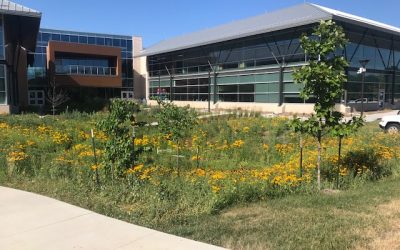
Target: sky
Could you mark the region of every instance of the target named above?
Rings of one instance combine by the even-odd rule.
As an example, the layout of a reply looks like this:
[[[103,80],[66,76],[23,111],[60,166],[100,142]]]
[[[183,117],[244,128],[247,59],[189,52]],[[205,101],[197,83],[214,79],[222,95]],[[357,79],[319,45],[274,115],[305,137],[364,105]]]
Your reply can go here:
[[[134,35],[143,36],[144,46],[148,47],[169,38],[246,18],[298,4],[304,3],[304,0],[67,0],[11,0],[27,7],[43,12],[41,27],[46,28],[124,35]],[[314,0],[309,2],[346,12],[396,26],[400,28],[400,19],[399,14],[400,0]]]

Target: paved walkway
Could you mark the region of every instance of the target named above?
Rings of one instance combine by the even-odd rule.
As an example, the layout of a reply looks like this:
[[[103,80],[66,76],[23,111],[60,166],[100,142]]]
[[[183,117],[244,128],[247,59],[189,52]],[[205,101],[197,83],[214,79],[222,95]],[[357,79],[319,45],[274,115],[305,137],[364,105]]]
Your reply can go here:
[[[26,192],[8,188],[0,187],[0,249],[5,249],[9,250],[18,249],[40,250],[85,249],[183,249],[223,249],[217,247],[148,229],[114,219],[74,206],[46,197]]]

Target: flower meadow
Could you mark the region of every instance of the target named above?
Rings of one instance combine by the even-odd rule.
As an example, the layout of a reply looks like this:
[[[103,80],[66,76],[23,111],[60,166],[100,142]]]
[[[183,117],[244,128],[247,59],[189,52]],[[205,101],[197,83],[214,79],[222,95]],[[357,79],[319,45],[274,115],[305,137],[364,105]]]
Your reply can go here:
[[[315,140],[303,135],[303,149],[302,164],[300,164],[300,136],[290,131],[287,126],[288,120],[284,118],[267,118],[237,114],[198,119],[188,135],[177,141],[171,139],[174,135],[162,133],[154,126],[137,127],[135,137],[130,143],[134,144],[134,152],[125,152],[133,155],[131,165],[119,173],[109,170],[114,166],[106,159],[107,149],[106,144],[113,138],[98,127],[98,122],[105,118],[106,113],[88,114],[73,113],[52,117],[39,118],[35,115],[0,116],[0,181],[8,182],[17,181],[30,181],[48,183],[62,183],[65,192],[71,191],[88,198],[109,200],[107,205],[145,225],[155,225],[163,221],[183,221],[192,216],[215,213],[234,204],[264,200],[269,200],[289,194],[317,192],[316,185],[316,173],[317,151]],[[383,133],[374,123],[367,125],[354,135],[343,139],[341,161],[338,163],[338,138],[327,136],[323,142],[322,157],[322,176],[324,188],[334,188],[339,174],[339,187],[345,189],[389,176],[398,172],[400,152],[399,135],[390,135]],[[140,113],[137,119],[156,123],[155,109]],[[94,130],[95,149],[92,143],[91,130]],[[123,126],[131,127],[130,123]]]

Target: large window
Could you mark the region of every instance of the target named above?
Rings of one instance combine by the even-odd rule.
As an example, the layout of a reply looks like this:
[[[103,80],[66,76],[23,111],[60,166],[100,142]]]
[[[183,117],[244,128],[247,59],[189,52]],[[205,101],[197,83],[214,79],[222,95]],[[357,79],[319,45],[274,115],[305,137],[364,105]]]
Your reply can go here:
[[[301,48],[299,38],[301,34],[310,30],[311,26],[306,26],[293,29],[284,30],[266,34],[243,38],[231,41],[215,44],[174,52],[150,56],[148,59],[150,76],[167,75],[164,67],[167,67],[176,74],[192,74],[206,72],[210,69],[210,65],[219,71],[224,71],[241,70],[249,68],[259,68],[269,66],[277,66],[276,59],[281,60],[284,58],[286,63],[295,63],[304,62],[305,58],[304,52]]]
[[[0,65],[0,105],[3,104],[7,104],[7,91],[6,93],[7,88],[6,84],[5,69],[5,65]]]
[[[6,82],[5,65],[1,65],[0,63],[0,105],[3,104],[7,104],[7,86]],[[4,59],[4,42],[3,38],[4,38],[3,30],[3,26],[2,19],[0,19],[0,59]]]
[[[56,53],[56,58],[55,62],[57,74],[70,75],[74,74],[83,75],[116,75],[115,58],[105,58],[85,56],[78,55],[66,53]]]
[[[68,31],[57,30],[41,29],[38,34],[37,41],[37,47],[34,53],[30,53],[34,58],[34,62],[32,66],[28,66],[28,71],[29,87],[37,86],[44,87],[48,84],[47,78],[38,72],[43,72],[46,74],[47,69],[46,68],[47,61],[46,48],[48,46],[48,42],[53,40],[65,42],[85,44],[116,47],[121,49],[122,59],[119,65],[122,65],[122,81],[123,87],[133,89],[133,80],[134,82],[133,71],[132,38],[128,36],[120,36],[101,34],[88,33]],[[112,59],[110,64],[107,59],[103,60],[103,58],[86,58],[89,60],[74,60],[77,58],[69,58],[73,60],[66,59],[58,62],[57,61],[56,70],[59,74],[73,74],[96,75],[109,75],[113,76],[117,74],[116,69],[116,60]],[[0,53],[2,53],[1,48]]]
[[[300,103],[304,102],[299,94],[302,89],[302,85],[293,83],[292,69],[307,63],[307,58],[300,45],[299,37],[304,33],[310,32],[315,24],[253,36],[166,53],[148,56],[148,69],[151,83],[159,78],[166,80],[171,72],[176,79],[188,78],[187,82],[180,80],[175,80],[174,97],[177,100],[201,99],[203,92],[207,97],[208,73],[211,69],[211,92],[214,92],[214,84],[213,71],[218,72],[216,95],[219,101],[272,103],[281,101],[282,95],[285,103]],[[344,29],[349,42],[346,48],[336,50],[335,55],[345,56],[349,62],[348,72],[348,82],[344,84],[347,93],[342,97],[349,103],[356,102],[362,98],[367,98],[368,102],[377,103],[383,92],[386,103],[394,103],[400,100],[400,36],[337,21]],[[361,75],[356,74],[362,59],[368,59],[367,70],[364,87],[364,96],[362,97],[361,90],[362,84]],[[279,62],[285,61],[286,65],[282,83],[280,83]],[[198,85],[192,84],[191,78],[199,78]],[[156,83],[151,91],[155,94],[159,88]]]

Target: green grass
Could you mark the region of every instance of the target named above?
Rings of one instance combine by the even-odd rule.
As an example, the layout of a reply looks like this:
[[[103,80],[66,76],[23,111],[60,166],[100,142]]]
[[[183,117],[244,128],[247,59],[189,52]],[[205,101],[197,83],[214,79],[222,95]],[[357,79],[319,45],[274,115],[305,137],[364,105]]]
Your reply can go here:
[[[219,214],[192,216],[177,216],[175,220],[167,220],[159,221],[151,220],[145,221],[149,214],[137,214],[130,211],[129,207],[123,200],[114,200],[114,195],[110,193],[118,190],[105,190],[101,191],[91,190],[71,186],[68,181],[56,181],[52,180],[30,181],[26,179],[6,179],[2,176],[0,184],[46,195],[120,219],[185,237],[205,242],[236,249],[345,249],[357,246],[366,247],[374,236],[388,228],[391,217],[387,213],[381,214],[378,207],[391,201],[400,199],[400,180],[396,178],[388,179],[373,183],[368,183],[360,187],[338,193],[330,193],[293,195],[261,202],[242,204],[223,210]]]
[[[304,178],[299,178],[298,161],[299,157],[298,136],[285,129],[286,120],[255,117],[219,117],[200,122],[186,139],[184,147],[178,153],[186,156],[178,162],[168,153],[157,154],[158,149],[175,151],[168,140],[153,127],[138,129],[137,138],[147,138],[148,142],[136,145],[138,155],[135,165],[119,175],[110,175],[109,167],[113,165],[104,158],[105,145],[113,136],[107,138],[97,130],[96,144],[99,151],[98,160],[102,163],[99,169],[100,185],[96,186],[94,179],[94,160],[89,132],[107,113],[90,114],[72,113],[59,116],[40,119],[36,115],[0,116],[0,181],[2,185],[39,193],[119,219],[166,232],[234,249],[313,249],[342,249],[357,246],[365,247],[376,234],[389,228],[391,212],[383,215],[378,213],[378,207],[392,200],[400,200],[399,188],[400,158],[399,136],[393,136],[382,133],[375,123],[369,124],[344,142],[343,158],[344,176],[341,180],[341,193],[322,194],[316,191],[315,170],[316,154],[315,141],[305,137]],[[323,187],[330,188],[335,187],[337,138],[327,137],[324,141],[322,175]],[[153,121],[155,110],[150,110],[146,119]],[[200,162],[192,160],[198,149],[200,153]],[[234,146],[241,141],[242,146]]]
[[[372,239],[368,237],[386,229],[389,224],[390,217],[380,214],[377,206],[387,203],[392,200],[400,198],[400,181],[396,179],[391,179],[368,185],[349,191],[344,191],[339,194],[295,195],[263,202],[238,206],[225,210],[221,214],[199,219],[189,225],[174,227],[170,232],[184,236],[236,249],[345,249],[357,246],[365,247]]]

